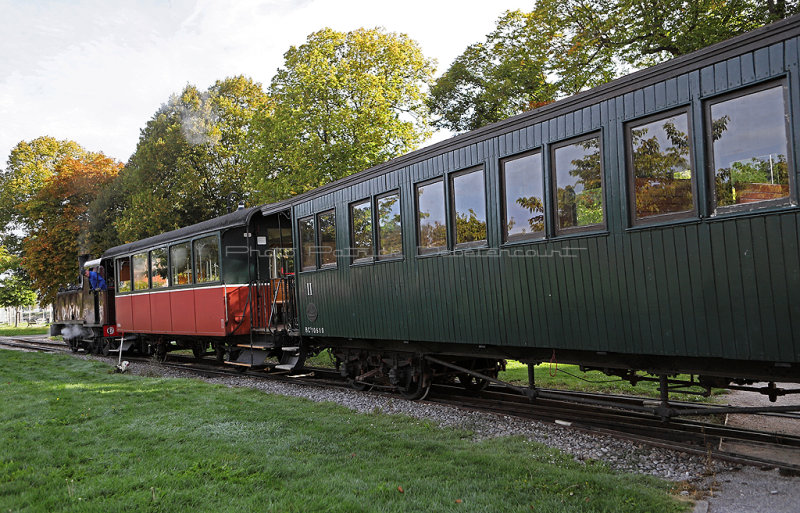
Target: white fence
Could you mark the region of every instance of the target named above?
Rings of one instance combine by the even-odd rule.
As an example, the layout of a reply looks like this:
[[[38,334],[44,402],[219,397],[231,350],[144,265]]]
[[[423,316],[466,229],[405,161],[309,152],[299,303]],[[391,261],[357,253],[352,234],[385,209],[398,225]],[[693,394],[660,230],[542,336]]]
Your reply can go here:
[[[26,326],[30,324],[49,324],[52,320],[52,307],[48,305],[43,307],[27,307],[18,309],[19,315],[18,324],[21,326]],[[9,325],[14,325],[15,321],[15,313],[18,311],[13,308],[8,307],[6,308],[0,308],[0,325],[4,324]]]

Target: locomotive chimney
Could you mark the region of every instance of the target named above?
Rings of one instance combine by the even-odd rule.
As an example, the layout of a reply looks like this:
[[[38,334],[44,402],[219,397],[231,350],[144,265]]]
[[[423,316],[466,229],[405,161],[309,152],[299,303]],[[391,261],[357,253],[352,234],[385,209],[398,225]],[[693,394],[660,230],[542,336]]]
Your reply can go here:
[[[83,267],[85,263],[91,259],[91,254],[78,254],[79,271],[79,275],[78,284],[82,286],[83,284],[83,277],[84,271]]]

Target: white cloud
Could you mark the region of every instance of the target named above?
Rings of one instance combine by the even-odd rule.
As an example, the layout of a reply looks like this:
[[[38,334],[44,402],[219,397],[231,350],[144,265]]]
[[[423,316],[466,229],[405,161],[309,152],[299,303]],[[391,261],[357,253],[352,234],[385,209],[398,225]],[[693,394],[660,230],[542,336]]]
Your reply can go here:
[[[0,0],[0,143],[0,157],[3,161],[17,142],[45,135],[74,140],[90,150],[103,152],[124,162],[135,148],[139,132],[158,107],[190,82],[203,90],[221,78],[244,73],[267,86],[289,46],[302,44],[308,34],[327,26],[339,30],[381,26],[391,31],[405,33],[419,42],[427,57],[438,59],[440,73],[470,43],[480,40],[491,30],[497,17],[508,8],[528,8],[529,2],[517,0],[499,0],[490,3],[480,2],[407,0],[404,4],[365,0],[241,0],[234,2],[195,0],[109,2],[104,0],[62,1],[38,1]]]

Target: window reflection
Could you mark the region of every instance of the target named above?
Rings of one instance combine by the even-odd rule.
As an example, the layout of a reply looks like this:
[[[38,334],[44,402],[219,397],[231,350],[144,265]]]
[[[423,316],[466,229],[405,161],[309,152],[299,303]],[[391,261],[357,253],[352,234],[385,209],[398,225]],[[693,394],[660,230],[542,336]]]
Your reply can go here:
[[[692,211],[694,207],[692,187],[693,174],[690,155],[691,148],[688,133],[688,115],[682,113],[652,122],[637,125],[630,128],[629,135],[635,202],[635,214],[637,219],[666,214],[672,214]]]
[[[378,252],[379,258],[397,256],[402,254],[402,236],[400,206],[400,197],[399,193],[395,193],[377,199],[378,229]]]
[[[318,215],[319,242],[320,262],[320,266],[332,266],[336,265],[336,232],[334,211],[329,211]]]
[[[301,266],[302,270],[310,270],[316,268],[315,230],[314,221],[314,217],[308,217],[299,220],[298,223],[300,242],[301,256]]]
[[[455,241],[456,245],[482,242],[486,240],[486,213],[484,175],[482,169],[462,174],[453,175],[452,182],[453,205],[455,224]]]
[[[132,283],[131,278],[130,259],[126,257],[126,258],[116,260],[117,278],[117,291],[122,292],[131,291],[131,285]]]
[[[447,246],[444,192],[444,183],[441,179],[431,183],[417,186],[418,228],[419,239],[418,244],[420,254],[427,254],[445,250]]]
[[[192,279],[192,271],[191,260],[190,245],[188,242],[176,245],[170,247],[171,271],[172,281],[177,285],[183,285],[190,284]]]
[[[789,184],[787,138],[783,86],[777,86],[714,104],[710,106],[716,202],[718,207],[783,199],[789,197]]]
[[[505,202],[505,227],[506,241],[510,241],[529,238],[544,238],[544,217],[542,163],[541,152],[517,158],[503,161],[503,179]]]
[[[557,224],[559,229],[587,227],[603,224],[605,220],[603,207],[601,157],[599,138],[593,137],[576,143],[556,148],[554,152]]]
[[[143,253],[141,254],[137,254],[132,257],[133,265],[133,278],[134,290],[144,290],[149,288],[148,267],[148,262],[147,253]]]
[[[150,251],[150,264],[151,286],[153,288],[169,287],[167,260],[167,252],[165,248],[161,248]]]
[[[219,244],[217,235],[210,236],[198,239],[193,242],[194,252],[194,259],[196,268],[195,283],[203,283],[220,281],[219,256]]]
[[[372,253],[372,211],[370,201],[368,200],[361,203],[352,205],[351,210],[352,255],[354,261],[365,261],[371,259]]]

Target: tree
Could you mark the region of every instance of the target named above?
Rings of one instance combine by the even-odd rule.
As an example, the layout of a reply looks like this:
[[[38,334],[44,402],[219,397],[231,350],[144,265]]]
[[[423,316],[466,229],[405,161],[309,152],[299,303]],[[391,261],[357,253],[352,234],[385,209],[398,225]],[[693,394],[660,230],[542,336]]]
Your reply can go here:
[[[89,204],[95,199],[99,190],[119,173],[122,165],[100,153],[91,153],[81,159],[67,158],[56,165],[53,173],[30,199],[19,207],[20,215],[31,229],[23,241],[23,254],[22,265],[30,275],[33,287],[37,292],[41,303],[49,303],[53,301],[60,286],[75,281],[78,274],[77,254],[82,253],[100,254],[104,248],[81,246],[82,234],[87,229]]]
[[[15,309],[15,326],[17,325],[20,307],[31,306],[35,304],[36,300],[36,293],[31,289],[28,277],[20,265],[20,258],[10,253],[4,246],[0,246],[0,307],[4,308],[11,307]]]
[[[227,196],[243,191],[250,166],[245,159],[245,146],[252,119],[256,112],[266,108],[268,98],[259,84],[242,75],[218,81],[204,93],[189,84],[179,95],[175,95],[153,115],[142,131],[136,150],[129,160],[124,171],[97,199],[91,207],[93,222],[91,240],[108,246],[136,240],[227,213]]]
[[[533,12],[508,11],[498,20],[496,29],[488,35],[485,42],[471,45],[437,81],[431,91],[430,107],[437,118],[434,125],[457,131],[471,130],[539,106],[550,101],[599,85],[634,69],[652,65],[693,51],[743,33],[798,12],[798,1],[772,0],[561,0],[539,0]]]
[[[433,72],[433,64],[424,57],[418,45],[406,36],[377,29],[363,29],[342,33],[326,28],[308,36],[306,43],[286,51],[284,68],[279,69],[270,86],[271,105],[261,111],[253,124],[250,158],[254,171],[251,183],[259,201],[275,201],[303,192],[383,162],[413,149],[428,136],[428,111],[424,101],[424,89],[430,82]]]
[[[498,21],[495,30],[488,35],[485,42],[470,45],[432,87],[428,103],[431,111],[442,116],[433,122],[434,126],[457,131],[468,131],[551,102],[556,98],[557,88],[547,78],[550,51],[557,36],[548,13],[538,9],[530,13],[519,11],[508,11]]]
[[[6,169],[0,173],[0,232],[4,232],[3,236],[4,242],[12,251],[17,252],[19,248],[18,232],[26,233],[32,227],[19,208],[34,196],[54,173],[57,166],[67,158],[83,158],[88,153],[82,147],[73,141],[61,140],[45,136],[29,141],[22,141],[13,148],[8,159]]]

